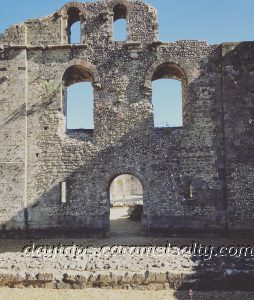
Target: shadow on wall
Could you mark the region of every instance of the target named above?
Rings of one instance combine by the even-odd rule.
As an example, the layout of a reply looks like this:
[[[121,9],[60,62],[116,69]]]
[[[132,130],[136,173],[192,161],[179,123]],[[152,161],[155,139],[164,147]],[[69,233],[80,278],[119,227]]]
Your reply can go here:
[[[183,222],[178,229],[174,224],[168,223],[166,227],[160,226],[160,221],[171,218],[175,221],[174,216],[167,213],[167,208],[179,195],[179,191],[170,191],[172,195],[168,194],[168,202],[166,202],[158,175],[162,172],[168,172],[167,176],[171,176],[170,171],[174,170],[176,176],[186,173],[186,168],[195,164],[195,159],[184,156],[184,151],[188,151],[189,144],[184,141],[191,141],[192,135],[198,135],[196,113],[193,109],[199,103],[191,103],[187,101],[185,105],[189,113],[189,123],[183,128],[170,128],[149,130],[152,126],[152,116],[146,112],[147,119],[140,115],[133,124],[132,111],[129,115],[130,127],[126,128],[126,122],[121,119],[121,109],[115,115],[115,121],[119,123],[121,135],[115,128],[115,122],[108,127],[109,132],[113,132],[117,136],[104,136],[105,140],[100,145],[89,158],[84,158],[84,164],[73,169],[69,176],[65,178],[66,182],[76,183],[75,192],[71,197],[71,202],[67,204],[59,204],[60,194],[59,181],[50,183],[50,187],[45,186],[44,192],[26,209],[18,213],[18,219],[23,212],[26,232],[32,232],[29,230],[38,230],[45,233],[50,228],[50,235],[55,236],[59,230],[64,235],[70,233],[85,235],[95,234],[107,235],[109,228],[109,200],[107,194],[107,190],[111,179],[119,174],[129,173],[141,178],[144,185],[144,224],[148,230],[155,228],[160,231],[173,232],[187,228],[200,229],[206,232],[210,229],[226,232],[223,223],[228,211],[228,207],[226,191],[225,169],[220,167],[218,180],[224,183],[223,192],[218,190],[218,199],[212,199],[206,203],[197,201],[192,203],[188,208],[191,213],[196,209],[195,205],[199,207],[200,213],[189,218],[186,215],[178,221]],[[221,76],[218,76],[218,68],[221,58],[221,45],[211,55],[209,63],[205,62],[203,71],[199,77],[188,85],[188,97],[197,102],[202,100],[198,90],[199,79],[207,78],[210,85],[216,87],[216,91],[213,95],[210,111],[206,112],[217,126],[214,130],[214,145],[217,145],[218,160],[223,164],[223,132],[221,90]],[[43,101],[38,105],[33,105],[28,111],[28,116],[45,110],[54,100],[58,91],[53,91],[50,98]],[[241,43],[223,57],[225,63],[230,64],[237,54],[246,51],[246,46],[249,50],[249,43]],[[215,206],[218,214],[214,216],[215,226],[217,221],[217,227],[208,227],[214,225],[211,218],[207,223],[201,218],[207,206]],[[6,118],[2,128],[25,115],[25,108],[22,104],[21,107]],[[2,225],[2,235],[15,228],[16,216]],[[236,108],[244,109],[238,102],[241,91],[241,85],[233,99],[237,108],[232,107],[230,112],[233,119],[236,114]],[[160,205],[166,216],[158,215],[158,223],[154,224],[153,214],[154,207],[159,210]],[[250,124],[246,129],[246,147],[241,149],[244,153],[249,149],[247,137],[253,135],[253,130]],[[242,75],[236,72],[235,76],[246,75],[246,88],[252,79],[248,65]],[[151,199],[149,193],[155,189],[159,199]],[[155,150],[158,161],[157,165],[151,163]],[[203,167],[199,170],[195,169],[195,174],[188,174],[189,177],[204,171]],[[237,67],[248,62],[234,60]],[[235,72],[234,66],[225,68],[227,72]],[[218,78],[209,78],[209,74],[217,74]],[[227,89],[231,83],[224,73],[227,81]],[[39,191],[40,181],[34,188]],[[39,172],[38,178],[43,178],[44,174]],[[67,159],[62,164],[72,164]],[[150,109],[150,104],[146,103],[146,109]],[[242,118],[238,117],[235,122],[240,122]],[[241,113],[250,114],[251,110]],[[244,155],[237,154],[242,160]],[[229,152],[229,144],[226,143],[227,150]],[[254,158],[247,153],[250,160]],[[177,171],[174,165],[177,161]],[[40,157],[37,162],[40,166]],[[48,170],[53,170],[51,165]],[[85,200],[83,195],[88,196]]]
[[[169,206],[174,205],[175,199],[179,199],[179,192],[173,184],[171,176],[171,170],[175,170],[177,179],[179,174],[186,172],[186,168],[195,164],[196,160],[184,155],[188,149],[193,133],[198,140],[199,131],[195,132],[198,123],[195,117],[196,111],[192,111],[191,104],[194,108],[197,103],[189,103],[185,105],[190,112],[189,124],[185,125],[185,129],[179,128],[169,128],[165,130],[150,130],[152,124],[150,115],[145,119],[142,114],[130,128],[126,130],[126,121],[121,122],[121,111],[116,116],[116,122],[109,129],[116,134],[117,139],[105,136],[105,139],[98,150],[94,147],[94,153],[88,157],[84,156],[83,166],[75,167],[65,180],[75,187],[75,191],[70,196],[70,203],[60,204],[60,194],[59,181],[48,184],[38,198],[33,201],[28,208],[18,213],[25,216],[25,231],[8,232],[15,228],[16,216],[4,225],[6,229],[1,232],[2,236],[15,233],[16,237],[25,236],[39,238],[46,235],[51,237],[64,236],[78,237],[83,236],[107,236],[109,229],[109,202],[107,190],[112,179],[119,174],[129,173],[141,178],[144,185],[144,224],[148,230],[153,229],[153,218],[156,209],[161,213],[165,210],[165,216],[158,215],[157,231],[166,231],[169,235],[178,230],[182,230],[188,228],[201,229],[205,234],[211,227],[213,219],[206,216],[202,217],[207,207],[215,205],[217,213],[214,218],[217,229],[226,232],[223,221],[216,223],[219,216],[222,220],[228,209],[224,185],[224,198],[211,199],[213,204],[196,201],[195,205],[191,204],[186,212],[186,206],[182,206],[183,212],[192,214],[198,205],[200,213],[178,219],[181,227],[174,227],[179,224],[170,223],[170,217],[175,223],[175,216],[170,214]],[[171,283],[176,290],[186,289],[201,290],[219,290],[232,289],[253,290],[253,280],[246,271],[253,269],[253,260],[225,257],[221,258],[215,257],[209,260],[192,257],[192,261],[196,263],[191,274],[175,275],[169,269],[168,274]],[[214,129],[214,145],[217,145],[218,161],[223,162],[222,150],[223,139],[221,110],[221,77],[209,79],[209,73],[219,73],[218,68],[220,57],[220,47],[211,56],[209,67],[204,69],[201,78],[208,78],[209,83],[217,89],[212,99],[211,111],[205,113],[209,115],[218,127]],[[199,101],[198,86],[199,78],[188,85],[188,94],[193,101]],[[7,118],[9,123],[21,117],[26,113],[21,105],[20,109]],[[168,179],[165,191],[162,186],[160,180],[160,173]],[[114,126],[118,120],[124,134],[119,136]],[[30,114],[44,110],[44,104],[32,108]],[[38,173],[38,186],[34,186],[35,190],[40,190],[41,180],[45,174]],[[225,170],[222,166],[220,180],[225,182]],[[241,52],[245,47],[244,43],[233,50]],[[182,294],[176,291],[175,296],[179,299],[183,299]],[[74,156],[74,160],[78,158],[72,148],[68,149]],[[154,153],[156,153],[158,164],[153,164]],[[160,221],[168,219],[168,228]],[[229,52],[224,59],[230,59],[233,54]],[[194,172],[204,172],[203,166]],[[151,197],[152,193],[158,195],[157,200]],[[151,244],[156,245],[158,241],[151,239]],[[56,172],[57,168],[53,169],[50,165],[48,170]],[[168,188],[172,188],[166,196],[165,193]],[[208,158],[207,153],[204,157],[204,163]],[[252,134],[250,126],[247,133]],[[192,152],[196,150],[193,144]],[[68,150],[63,154],[68,155]],[[177,182],[179,187],[182,182]],[[207,241],[208,246],[212,241]],[[48,100],[53,101],[54,97]],[[191,176],[195,174],[187,174]],[[114,226],[118,226],[117,222]]]
[[[184,128],[171,128],[151,130],[153,121],[151,110],[151,103],[143,100],[140,111],[136,112],[133,105],[127,114],[128,120],[122,120],[121,107],[113,115],[115,121],[108,125],[108,132],[112,132],[112,136],[103,136],[99,146],[95,135],[92,145],[93,154],[88,157],[84,151],[82,164],[80,158],[76,156],[75,149],[67,146],[62,149],[63,165],[72,170],[64,180],[75,188],[69,194],[69,203],[60,203],[60,191],[59,182],[63,175],[57,166],[52,166],[46,159],[47,155],[38,157],[38,165],[46,167],[51,174],[59,174],[59,179],[53,178],[52,182],[48,182],[43,185],[45,174],[41,167],[36,176],[36,184],[31,188],[37,191],[43,190],[38,198],[34,200],[24,212],[26,232],[33,233],[38,237],[37,232],[46,233],[52,236],[61,235],[91,235],[98,234],[103,236],[108,234],[109,228],[109,209],[108,188],[111,180],[118,174],[129,173],[140,178],[144,185],[144,210],[143,223],[148,230],[156,229],[159,231],[174,232],[188,228],[206,230],[213,225],[219,229],[224,229],[223,213],[225,209],[223,201],[219,195],[221,191],[217,193],[219,199],[212,199],[205,204],[198,201],[196,206],[192,204],[188,208],[191,214],[199,207],[199,212],[195,215],[190,217],[184,216],[175,223],[174,215],[170,224],[171,213],[171,206],[178,198],[181,202],[179,187],[182,183],[179,174],[185,174],[187,169],[195,164],[195,158],[189,158],[184,154],[188,149],[192,135],[200,134],[197,130],[198,123],[195,117],[196,113],[191,106],[195,107],[198,103],[185,103],[185,109],[190,111],[189,121]],[[220,95],[217,95],[219,101],[214,101],[211,106],[211,118],[215,124],[220,124],[221,115],[217,113],[220,109]],[[208,77],[207,72],[217,72],[218,61],[213,58],[218,55],[212,53],[208,71],[205,66],[200,78]],[[199,100],[197,86],[199,78],[188,85],[188,93],[193,102]],[[205,213],[205,208],[215,206],[222,219],[218,220],[218,215],[213,216],[207,223]],[[27,114],[31,115],[39,111],[43,113],[48,104],[47,102],[31,108]],[[6,119],[11,122],[25,114],[23,106]],[[217,145],[218,160],[222,160],[220,147],[217,138],[218,128],[214,128],[214,145]],[[4,225],[6,234],[12,229],[15,222],[15,217]],[[163,189],[160,178],[161,174],[168,177],[167,187]],[[195,166],[195,174],[189,173],[188,178],[204,171],[202,166],[199,171],[199,166]],[[173,169],[175,173],[176,181],[170,176]],[[52,98],[48,100],[50,105],[56,95],[52,93]],[[71,152],[75,161],[70,161],[69,156]],[[102,118],[105,112],[103,110],[97,119]],[[214,85],[216,80],[211,79],[209,84]],[[179,209],[186,212],[185,204]],[[156,164],[152,163],[156,152]],[[115,128],[115,123],[119,124],[119,129]],[[207,152],[203,161],[207,162]],[[151,194],[157,194],[156,200]],[[76,159],[79,163],[75,166]],[[129,121],[129,127],[125,126]],[[169,223],[163,224],[165,220]]]

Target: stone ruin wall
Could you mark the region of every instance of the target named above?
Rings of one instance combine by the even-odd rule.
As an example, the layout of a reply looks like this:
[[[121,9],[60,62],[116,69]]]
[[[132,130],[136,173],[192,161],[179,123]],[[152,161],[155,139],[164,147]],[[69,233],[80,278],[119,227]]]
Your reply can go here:
[[[70,232],[106,234],[109,230],[109,186],[116,175],[130,173],[140,180],[144,189],[144,214],[142,223],[149,230],[173,232],[189,230],[199,230],[221,232],[244,230],[253,231],[254,183],[254,42],[228,43],[210,45],[202,41],[181,41],[164,43],[159,41],[157,10],[141,1],[107,0],[94,3],[69,3],[55,13],[44,18],[31,20],[11,27],[0,38],[0,200],[1,233],[18,232],[39,232],[57,234]],[[183,92],[184,125],[180,128],[154,128],[151,81],[165,76],[182,80]],[[66,130],[66,101],[63,84],[70,84],[78,79],[93,82],[94,94],[94,130]],[[126,42],[113,42],[113,20],[121,16],[123,6],[127,10],[128,37]],[[81,23],[81,44],[68,44],[68,27],[79,15]],[[67,204],[61,203],[60,182],[67,182]],[[193,191],[191,200],[185,193],[191,183]],[[116,5],[121,8],[113,16]]]

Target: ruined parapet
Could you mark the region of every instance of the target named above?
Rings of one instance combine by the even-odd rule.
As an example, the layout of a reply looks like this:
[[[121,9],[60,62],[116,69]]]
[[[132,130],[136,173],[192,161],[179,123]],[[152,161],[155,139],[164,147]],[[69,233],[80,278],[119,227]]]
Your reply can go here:
[[[146,44],[158,41],[158,24],[157,11],[151,6],[140,1],[130,1],[126,0],[116,1],[112,0],[110,1],[99,1],[96,3],[87,3],[71,2],[64,5],[60,10],[53,14],[43,18],[31,19],[17,25],[12,26],[6,30],[5,34],[0,39],[0,44],[7,46],[9,45],[14,46],[20,45],[27,46],[40,46],[45,47],[49,45],[65,45],[70,43],[69,35],[71,26],[74,22],[81,21],[81,44],[86,44],[95,45],[99,40],[109,45],[113,43],[113,22],[120,18],[125,18],[127,22],[127,41]]]

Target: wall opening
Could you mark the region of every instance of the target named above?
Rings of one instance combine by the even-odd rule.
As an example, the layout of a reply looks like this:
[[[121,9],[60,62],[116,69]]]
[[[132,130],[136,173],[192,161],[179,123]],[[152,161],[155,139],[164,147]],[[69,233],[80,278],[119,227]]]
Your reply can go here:
[[[77,44],[81,43],[81,28],[80,15],[80,11],[78,8],[74,7],[73,7],[69,9],[67,13],[68,19],[67,33],[68,37],[68,43],[71,44]]]
[[[67,203],[67,199],[66,188],[66,182],[62,182],[60,183],[60,187],[61,203],[63,204]]]
[[[182,86],[181,81],[176,80],[172,79],[162,79],[153,82],[153,88],[152,86],[153,91],[152,98],[154,113],[154,127],[183,127],[182,104]]]
[[[191,183],[189,186],[189,198],[192,199],[193,197],[193,187]]]
[[[184,195],[185,199],[189,200],[193,199],[193,186],[191,182],[188,182],[185,187],[185,191]]]
[[[184,73],[176,64],[166,63],[159,66],[155,71],[153,75],[152,81],[152,100],[154,111],[154,127],[182,127],[184,124],[186,109],[185,105],[186,103],[186,83],[187,85],[186,77]]]
[[[93,98],[94,90],[92,84],[94,80],[90,72],[82,66],[78,65],[74,65],[67,69],[63,77],[64,86],[63,91],[63,110],[66,117],[66,129],[94,129],[93,106]]]
[[[141,224],[143,213],[143,187],[141,183],[138,178],[133,175],[129,174],[123,174],[116,177],[111,183],[109,188],[110,208],[110,230],[112,234],[123,235],[137,235],[141,234],[142,230]]]
[[[67,88],[67,113],[66,117],[67,121],[67,129],[94,129],[93,118],[93,89],[91,83],[86,82],[77,83],[72,85]]]
[[[119,4],[114,7],[114,25],[113,27],[114,41],[126,41],[127,39],[127,9],[124,5],[120,4]]]
[[[80,44],[81,42],[81,22],[79,21],[77,22],[76,22],[71,26],[70,31],[69,43],[72,44]]]

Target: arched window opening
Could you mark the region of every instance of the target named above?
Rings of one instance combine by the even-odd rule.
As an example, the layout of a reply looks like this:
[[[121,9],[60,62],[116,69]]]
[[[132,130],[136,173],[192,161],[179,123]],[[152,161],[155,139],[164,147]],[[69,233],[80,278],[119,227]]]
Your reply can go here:
[[[121,20],[117,20],[114,24],[114,41],[126,41],[127,39],[127,30],[126,32],[127,23],[125,19],[119,19]]]
[[[114,37],[114,41],[126,41],[127,39],[127,19],[126,21],[127,15],[127,9],[124,5],[120,4],[116,5],[113,12],[114,12],[114,31],[113,29]]]
[[[68,17],[68,28],[67,26],[68,42],[70,44],[77,44],[81,43],[81,27],[80,16],[80,12],[78,8],[73,7],[69,9],[67,13]]]
[[[154,127],[180,127],[183,125],[182,110],[182,91],[181,82],[177,80],[169,79],[161,79],[153,82],[153,96],[154,120]]]
[[[186,93],[186,77],[182,70],[178,66],[168,63],[166,63],[159,66],[156,70],[153,75],[152,82],[152,100],[154,111],[154,127],[182,127],[184,122],[185,107]]]
[[[64,101],[64,110],[66,117],[66,129],[94,129],[93,114],[93,86],[92,88],[93,76],[86,69],[81,66],[73,66],[67,69],[63,77],[65,87],[63,91]]]
[[[116,234],[122,233],[139,234],[141,231],[141,221],[143,213],[143,188],[141,183],[138,178],[133,175],[129,174],[123,174],[116,177],[111,183],[109,188],[110,208],[110,222],[111,232]]]
[[[93,91],[91,83],[86,82],[77,83],[72,85],[67,88],[67,129],[94,129],[93,122]]]
[[[73,44],[80,44],[81,42],[81,22],[79,21],[77,22],[76,22],[71,26],[70,31],[70,42],[68,43]]]

